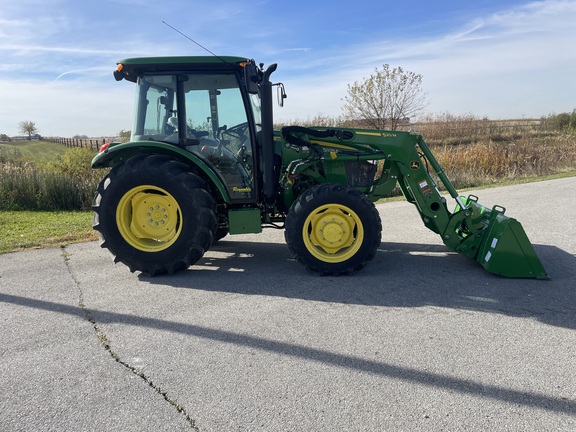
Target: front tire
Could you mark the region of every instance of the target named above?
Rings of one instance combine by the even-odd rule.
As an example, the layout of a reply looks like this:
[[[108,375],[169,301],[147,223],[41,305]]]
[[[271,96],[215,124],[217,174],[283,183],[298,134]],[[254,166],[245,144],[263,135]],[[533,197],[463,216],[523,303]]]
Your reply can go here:
[[[135,157],[113,168],[100,184],[93,204],[94,216],[93,228],[100,232],[102,241],[101,245],[115,255],[115,262],[123,262],[132,272],[139,271],[152,276],[165,273],[171,274],[187,268],[201,258],[211,245],[216,228],[216,205],[204,181],[186,165],[164,156],[152,155]]]
[[[361,269],[374,257],[381,240],[381,221],[375,206],[365,195],[353,188],[332,184],[323,184],[312,188],[301,195],[292,205],[286,219],[285,239],[295,259],[309,271],[323,275],[335,275],[348,274]]]

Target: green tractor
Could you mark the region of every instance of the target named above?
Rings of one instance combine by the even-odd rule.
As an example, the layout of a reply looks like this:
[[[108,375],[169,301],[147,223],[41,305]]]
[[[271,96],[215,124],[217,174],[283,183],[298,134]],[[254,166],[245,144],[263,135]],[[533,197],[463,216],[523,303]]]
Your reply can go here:
[[[187,268],[199,260],[212,244],[227,235],[258,233],[267,227],[284,229],[286,242],[295,259],[311,272],[323,275],[347,274],[360,270],[374,257],[381,242],[382,224],[374,202],[389,195],[398,184],[407,200],[416,207],[426,227],[439,234],[447,246],[477,261],[488,271],[508,277],[548,278],[522,227],[516,220],[506,217],[502,207],[487,208],[478,204],[476,196],[460,197],[420,135],[407,132],[359,129],[291,126],[278,131],[273,129],[273,87],[277,87],[280,102],[285,98],[283,86],[269,81],[277,65],[266,68],[242,57],[180,57],[134,58],[120,61],[114,75],[117,80],[125,79],[136,84],[135,116],[130,142],[105,145],[91,163],[94,168],[112,168],[99,185],[94,202],[94,227],[101,235],[102,245],[131,270],[151,275],[170,274]],[[456,203],[452,213],[428,171],[431,167]]]

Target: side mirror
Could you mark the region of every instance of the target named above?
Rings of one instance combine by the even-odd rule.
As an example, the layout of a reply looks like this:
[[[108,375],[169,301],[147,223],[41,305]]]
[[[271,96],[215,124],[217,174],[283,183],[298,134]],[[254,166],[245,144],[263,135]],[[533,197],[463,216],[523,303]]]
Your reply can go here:
[[[261,73],[252,59],[251,61],[247,62],[244,68],[244,83],[249,94],[258,94],[259,90],[259,86],[258,85],[261,79]]]
[[[284,99],[288,98],[287,97],[283,83],[274,84],[277,86],[277,93],[278,105],[281,107],[285,106],[284,105]]]

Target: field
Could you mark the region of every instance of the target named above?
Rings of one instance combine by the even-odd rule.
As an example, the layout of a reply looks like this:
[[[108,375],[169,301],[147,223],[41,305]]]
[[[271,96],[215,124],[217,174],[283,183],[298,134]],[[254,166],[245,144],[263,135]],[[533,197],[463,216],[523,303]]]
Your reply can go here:
[[[44,141],[16,141],[14,142],[0,142],[0,157],[4,156],[19,157],[23,159],[36,162],[51,161],[56,159],[66,153],[67,148],[61,145]]]
[[[46,246],[59,246],[75,242],[98,239],[91,226],[92,215],[90,205],[97,182],[104,172],[93,172],[88,165],[95,152],[84,149],[70,149],[55,143],[39,141],[0,142],[0,253]]]
[[[576,170],[576,134],[555,130],[543,121],[526,120],[508,121],[493,121],[459,117],[455,119],[440,121],[430,121],[419,125],[419,131],[424,137],[442,166],[457,188],[476,187],[509,181],[513,181],[557,174],[572,173]]]
[[[90,162],[95,152],[89,149],[68,148],[56,143],[37,141],[24,141],[15,143],[0,143],[0,253],[29,248],[60,245],[80,241],[96,239],[95,232],[91,230],[91,202],[98,183],[105,173],[101,170],[90,170]],[[458,190],[565,176],[576,176],[576,132],[573,128],[559,127],[548,119],[493,121],[470,116],[456,117],[445,115],[424,121],[410,127],[423,136],[446,173]],[[304,126],[314,125],[334,127],[361,127],[361,125],[342,124],[338,119],[316,118],[311,122],[298,122]]]
[[[503,120],[496,121],[472,116],[453,116],[446,114],[427,118],[419,123],[401,126],[401,130],[409,130],[422,135],[453,184],[457,189],[488,186],[498,183],[523,181],[551,175],[576,175],[576,129],[564,127],[556,124],[554,116],[540,119]],[[337,119],[318,116],[309,122],[298,122],[304,126],[317,125],[331,127],[363,127],[362,123],[351,123]]]
[[[21,141],[14,143],[0,143],[0,210],[63,211],[76,211],[89,210],[97,184],[103,175],[103,171],[95,171],[90,168],[90,162],[96,152],[86,148],[68,148],[55,143],[40,141]]]

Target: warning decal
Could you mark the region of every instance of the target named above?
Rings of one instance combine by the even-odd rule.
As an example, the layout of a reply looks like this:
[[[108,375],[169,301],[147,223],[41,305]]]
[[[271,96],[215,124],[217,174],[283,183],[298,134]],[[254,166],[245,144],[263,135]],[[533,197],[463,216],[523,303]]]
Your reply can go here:
[[[431,192],[431,190],[427,182],[425,181],[423,181],[419,183],[419,186],[424,194],[427,195],[429,195]]]

